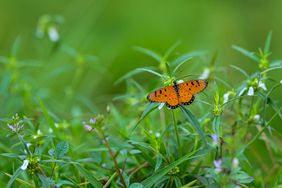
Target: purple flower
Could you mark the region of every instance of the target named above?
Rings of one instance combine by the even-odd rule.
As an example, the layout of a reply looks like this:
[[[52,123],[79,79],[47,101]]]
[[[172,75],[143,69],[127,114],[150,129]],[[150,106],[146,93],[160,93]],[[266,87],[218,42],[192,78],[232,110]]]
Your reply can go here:
[[[211,136],[213,143],[213,145],[218,145],[219,143],[219,136],[216,134],[212,134]]]
[[[216,160],[213,161],[215,168],[216,171],[219,172],[222,170],[222,160],[220,159]]]

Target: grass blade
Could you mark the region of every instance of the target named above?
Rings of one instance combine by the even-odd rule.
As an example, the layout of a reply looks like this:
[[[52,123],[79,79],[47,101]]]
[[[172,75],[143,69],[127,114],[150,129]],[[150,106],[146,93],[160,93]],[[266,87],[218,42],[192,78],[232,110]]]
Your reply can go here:
[[[256,56],[254,52],[251,52],[245,49],[235,45],[234,45],[231,47],[244,55],[257,62],[259,62],[259,58]]]
[[[7,185],[7,188],[11,187],[11,186],[17,178],[18,177],[24,172],[21,168],[20,166],[14,173],[9,181]]]
[[[172,45],[165,53],[165,54],[163,58],[165,60],[170,56],[168,55],[172,55],[171,54],[181,43],[181,41],[178,41]]]
[[[79,164],[75,164],[75,166],[82,175],[84,177],[90,182],[90,184],[96,188],[103,188],[103,185],[99,182],[97,178],[92,175],[92,173],[84,168]]]
[[[207,147],[208,146],[205,137],[203,130],[201,128],[200,124],[196,118],[189,110],[182,106],[180,106],[181,109],[186,118],[196,130],[201,138],[203,142],[205,147]]]
[[[186,155],[171,163],[165,167],[159,170],[153,174],[153,175],[141,182],[144,186],[144,188],[152,187],[155,183],[169,172],[174,168],[181,164],[182,163],[186,161],[198,158],[206,154],[210,150],[200,149],[202,150],[197,150]]]
[[[178,64],[174,69],[172,73],[173,76],[179,68],[185,63],[194,57],[190,57],[188,58],[187,58]]]

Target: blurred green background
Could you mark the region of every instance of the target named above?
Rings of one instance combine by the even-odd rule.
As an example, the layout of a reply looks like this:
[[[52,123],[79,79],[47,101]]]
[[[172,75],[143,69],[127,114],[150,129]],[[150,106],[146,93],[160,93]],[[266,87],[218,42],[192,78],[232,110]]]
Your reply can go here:
[[[115,95],[125,92],[125,84],[113,85],[114,81],[127,72],[135,68],[156,65],[151,59],[133,50],[132,46],[140,46],[164,53],[167,48],[178,41],[182,42],[178,49],[179,53],[197,50],[206,50],[219,53],[218,64],[234,64],[251,72],[255,64],[245,57],[231,48],[232,43],[254,52],[263,45],[267,34],[272,29],[273,37],[271,51],[273,52],[272,59],[281,58],[281,50],[282,38],[281,34],[282,26],[281,13],[282,1],[277,0],[267,1],[260,0],[254,1],[226,1],[222,0],[208,1],[190,1],[184,0],[172,1],[148,0],[138,1],[122,0],[118,1],[110,0],[84,0],[80,1],[68,0],[57,1],[53,0],[45,1],[36,1],[32,0],[20,1],[12,0],[8,1],[0,0],[0,55],[10,59],[14,55],[17,62],[16,68],[12,68],[16,75],[6,75],[3,63],[0,72],[2,77],[1,100],[1,116],[10,115],[25,108],[32,108],[27,103],[34,103],[39,98],[48,103],[48,107],[56,113],[67,114],[71,111],[78,114],[84,108],[91,111],[105,108]],[[60,36],[59,42],[51,42],[46,32],[42,38],[36,37],[36,32],[44,14],[51,17],[50,23],[54,25]],[[17,53],[11,55],[14,47],[18,46]],[[88,60],[84,54],[96,56]],[[204,67],[193,74],[199,74],[203,71]],[[148,81],[147,78],[139,77],[141,81]],[[31,62],[32,66],[20,66]],[[231,79],[235,84],[237,80],[235,77]],[[18,38],[18,45],[14,42]],[[12,95],[6,95],[7,91]]]

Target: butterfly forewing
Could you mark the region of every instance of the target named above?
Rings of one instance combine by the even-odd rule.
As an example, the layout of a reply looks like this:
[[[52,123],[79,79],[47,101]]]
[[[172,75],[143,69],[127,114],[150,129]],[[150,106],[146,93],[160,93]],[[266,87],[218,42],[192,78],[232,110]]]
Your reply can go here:
[[[204,80],[192,80],[179,84],[178,85],[179,89],[179,93],[185,93],[187,92],[193,95],[194,94],[196,94],[204,90],[207,86],[208,82]]]

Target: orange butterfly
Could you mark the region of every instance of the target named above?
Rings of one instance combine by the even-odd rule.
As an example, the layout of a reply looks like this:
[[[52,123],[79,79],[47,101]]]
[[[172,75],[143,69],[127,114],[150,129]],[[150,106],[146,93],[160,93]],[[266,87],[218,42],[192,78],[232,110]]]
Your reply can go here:
[[[147,96],[147,99],[151,102],[165,103],[168,108],[173,109],[177,108],[181,105],[190,105],[194,100],[195,99],[194,94],[196,94],[202,91],[207,87],[208,83],[206,80],[192,80],[178,84],[174,81],[172,86],[168,86],[157,90],[151,93]]]

